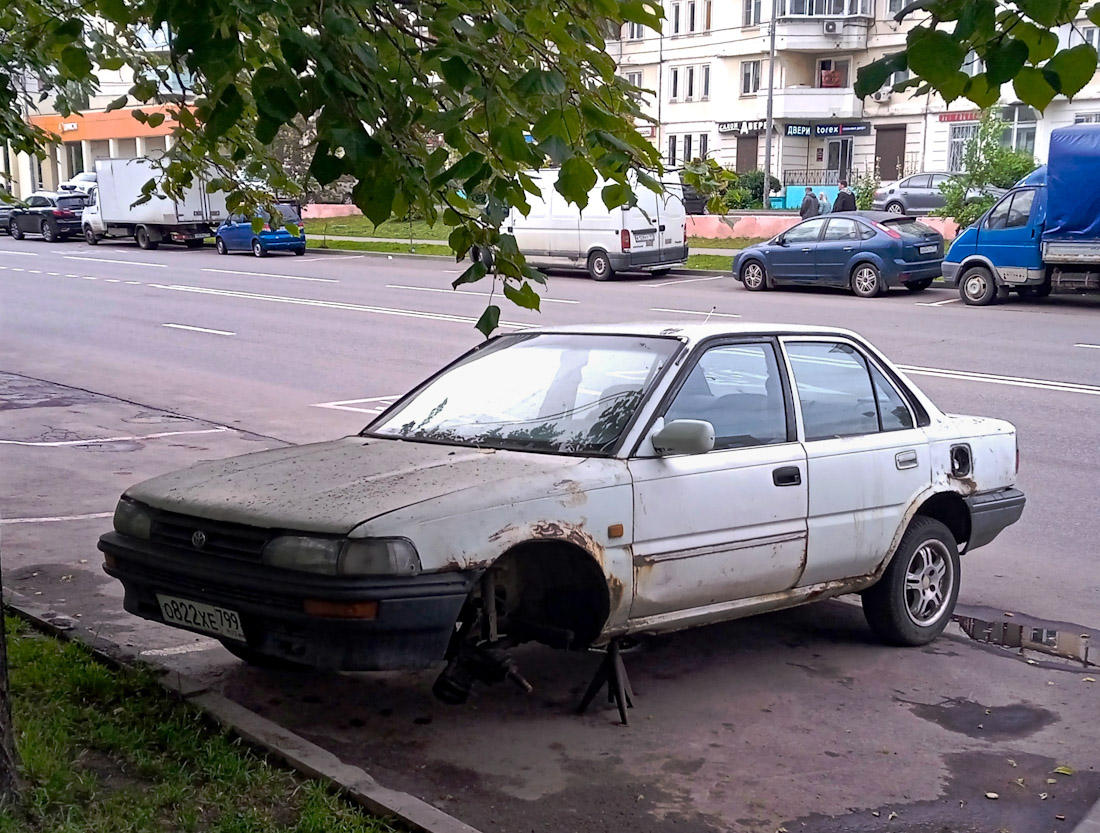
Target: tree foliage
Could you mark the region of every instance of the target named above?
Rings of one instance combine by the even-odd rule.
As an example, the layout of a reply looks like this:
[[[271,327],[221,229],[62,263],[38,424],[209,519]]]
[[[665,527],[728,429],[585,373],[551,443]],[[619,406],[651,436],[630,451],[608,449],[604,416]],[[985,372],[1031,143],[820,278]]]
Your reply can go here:
[[[685,164],[682,170],[682,181],[693,188],[705,199],[708,213],[724,215],[730,210],[730,201],[739,198],[743,189],[737,189],[738,175],[722,166],[712,158],[696,159]]]
[[[280,131],[294,124],[311,124],[309,174],[321,187],[350,176],[353,202],[376,224],[414,209],[429,221],[451,227],[449,242],[459,260],[474,246],[494,252],[497,272],[513,295],[536,307],[538,297],[525,282],[544,278],[524,265],[513,241],[500,237],[499,226],[513,206],[525,214],[538,187],[523,171],[559,165],[558,192],[583,207],[598,176],[608,182],[601,195],[608,208],[634,201],[627,176],[634,169],[641,185],[659,191],[659,154],[638,132],[640,92],[615,74],[615,63],[605,50],[605,36],[628,21],[660,29],[661,7],[646,0],[370,0],[86,0],[25,0],[0,7],[0,136],[20,150],[41,151],[46,136],[24,123],[21,111],[37,85],[67,114],[78,92],[95,92],[97,68],[133,70],[131,101],[168,104],[178,141],[165,161],[166,191],[179,190],[201,169],[215,168],[214,185],[227,191],[230,210],[247,209],[263,197],[251,184],[259,177],[279,191],[292,191],[303,178],[287,176],[271,148]],[[455,285],[481,279],[485,270],[470,266]],[[194,95],[194,109],[178,105],[180,87]],[[162,49],[149,49],[150,32],[163,38]],[[486,195],[483,203],[468,198],[475,192]]]
[[[920,24],[908,31],[905,49],[887,56],[859,70],[855,92],[864,97],[885,85],[893,72],[908,69],[913,77],[895,86],[896,91],[916,86],[919,94],[934,89],[948,102],[964,97],[983,109],[991,106],[999,99],[1002,85],[1011,83],[1018,99],[1042,111],[1058,93],[1073,98],[1093,77],[1097,68],[1097,51],[1092,45],[1078,41],[1077,45],[1061,43],[1052,28],[1074,24],[1084,14],[1092,25],[1100,25],[1100,2],[1073,0],[913,0],[898,12],[896,20],[918,20]],[[971,50],[981,62],[982,71],[971,75],[962,69]]]

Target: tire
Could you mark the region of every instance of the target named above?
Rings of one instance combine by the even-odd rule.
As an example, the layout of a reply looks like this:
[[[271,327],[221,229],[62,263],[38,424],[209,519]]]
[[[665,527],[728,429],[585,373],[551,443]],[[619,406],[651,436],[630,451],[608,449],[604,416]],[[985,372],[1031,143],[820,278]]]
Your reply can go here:
[[[9,232],[12,238],[16,240],[23,240],[25,236],[23,231],[20,229],[16,220],[12,219],[9,225]]]
[[[135,233],[135,239],[140,249],[147,250],[153,250],[157,249],[159,245],[159,241],[154,241],[149,234],[148,230],[143,226],[137,229]]]
[[[962,275],[958,285],[961,298],[969,305],[982,306],[995,303],[999,296],[998,288],[991,272],[984,267],[974,267],[969,269]]]
[[[863,262],[856,265],[852,273],[850,282],[852,291],[858,296],[864,298],[871,298],[883,294],[886,290],[880,271],[872,263]]]
[[[587,267],[589,275],[596,281],[606,281],[614,278],[615,273],[612,267],[607,253],[602,250],[596,250],[589,255],[587,262]]]
[[[58,238],[58,234],[54,226],[47,220],[43,220],[40,229],[43,240],[50,243],[57,242]]]
[[[228,255],[228,249],[223,239],[219,235],[215,241],[215,246],[216,250],[219,255]]]
[[[649,275],[652,277],[664,277],[671,273],[671,268],[660,268],[662,269],[650,270]]]
[[[906,531],[889,565],[878,582],[862,594],[862,607],[867,622],[879,638],[890,645],[919,646],[928,644],[942,632],[950,620],[958,597],[960,563],[957,544],[949,529],[939,521],[923,516],[916,516]]]
[[[305,248],[301,248],[299,249],[294,249],[293,251],[295,256],[304,256],[306,252]]]
[[[307,665],[263,654],[247,646],[231,640],[223,639],[221,643],[232,655],[249,665],[254,667],[271,670],[304,670],[310,668]]]
[[[750,260],[742,266],[740,277],[745,288],[750,291],[762,291],[768,289],[768,284],[766,268],[760,261],[754,260]]]
[[[204,241],[201,239],[193,239],[185,241],[185,247],[189,249],[198,249],[204,247]]]
[[[912,292],[920,292],[925,290],[930,287],[933,282],[933,277],[909,282],[904,284],[907,289]]]
[[[90,226],[85,226],[83,231],[85,242],[89,245],[93,246],[98,244],[99,238]]]
[[[260,258],[265,257],[267,253],[264,249],[259,239],[255,239],[252,243],[252,252],[255,257]]]
[[[905,210],[904,205],[898,201],[890,201],[885,207],[885,212],[893,214],[904,214]]]

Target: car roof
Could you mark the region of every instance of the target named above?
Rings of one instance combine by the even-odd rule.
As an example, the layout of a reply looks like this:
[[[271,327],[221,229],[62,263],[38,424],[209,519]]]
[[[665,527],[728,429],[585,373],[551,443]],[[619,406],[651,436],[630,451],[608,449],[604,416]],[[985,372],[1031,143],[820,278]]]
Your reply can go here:
[[[695,322],[665,320],[658,321],[624,322],[620,323],[538,327],[520,332],[607,335],[624,335],[679,338],[693,343],[705,339],[718,336],[761,336],[781,334],[790,335],[826,334],[860,338],[854,331],[829,326],[799,325],[747,321]]]

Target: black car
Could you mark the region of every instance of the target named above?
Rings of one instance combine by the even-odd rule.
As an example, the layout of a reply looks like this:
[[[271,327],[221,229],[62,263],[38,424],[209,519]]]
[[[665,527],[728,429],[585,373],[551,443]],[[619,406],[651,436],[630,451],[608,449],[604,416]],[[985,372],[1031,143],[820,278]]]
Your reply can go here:
[[[4,233],[8,233],[12,209],[24,205],[20,201],[9,196],[0,185],[0,232]]]
[[[11,208],[7,226],[10,234],[16,239],[22,239],[25,234],[40,234],[48,243],[81,234],[81,217],[83,208],[88,204],[88,196],[78,193],[62,193],[39,191],[30,195],[24,204]]]

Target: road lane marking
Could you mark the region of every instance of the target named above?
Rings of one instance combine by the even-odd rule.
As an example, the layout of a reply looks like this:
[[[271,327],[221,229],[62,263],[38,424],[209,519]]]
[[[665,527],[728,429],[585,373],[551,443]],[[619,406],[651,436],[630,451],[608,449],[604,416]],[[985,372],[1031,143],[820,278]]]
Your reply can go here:
[[[162,649],[150,649],[139,652],[141,656],[154,656],[158,657],[179,655],[208,650],[221,645],[220,641],[211,639]]]
[[[340,282],[336,279],[330,279],[269,273],[259,273],[247,271],[210,268],[204,268],[200,271],[211,273],[277,278],[300,281],[334,283]]]
[[[123,282],[127,285],[141,285],[141,283],[143,282],[130,280],[130,281]]]
[[[1015,377],[956,370],[903,365],[898,364],[898,368],[907,374],[929,376],[948,379],[978,382],[1061,392],[1100,396],[1100,386],[1036,379],[1024,377]]]
[[[66,255],[63,259],[90,262],[96,262],[147,267],[162,268],[166,268],[167,264],[141,261],[134,261],[81,256]]]
[[[1081,348],[1100,349],[1100,345],[1096,344],[1079,343],[1074,345],[1076,347]]]
[[[64,276],[68,278],[77,278],[80,277],[76,274],[65,274]]]
[[[191,331],[226,336],[236,336],[235,332],[200,327],[173,323],[163,323],[162,327]]]
[[[42,270],[35,270],[31,269],[33,270],[28,270],[30,274],[42,274]]]
[[[377,415],[395,402],[401,395],[385,396],[313,404],[312,407]],[[380,403],[376,406],[369,408],[354,407],[354,406],[369,403]]]
[[[738,314],[732,314],[716,312],[709,312],[666,308],[650,308],[650,311],[681,314],[707,316],[708,317],[735,318],[741,318],[742,316]]]
[[[329,256],[308,257],[297,261],[300,263],[312,262],[324,260],[333,260],[335,257],[342,260],[359,259],[366,257],[363,255],[358,255],[336,256],[329,255]]]
[[[492,297],[500,297],[500,293],[481,292],[469,290],[462,290],[433,287],[423,287],[407,285],[385,285],[385,288],[418,291],[442,293],[466,295],[470,295],[487,298]],[[540,303],[580,304],[578,300],[559,299],[549,298],[540,295]]]
[[[918,302],[914,305],[933,307],[937,307],[952,303],[958,302],[962,300],[961,298],[957,297],[933,302]]]
[[[727,278],[732,278],[732,274],[724,274],[723,275],[695,278],[675,279],[658,283],[639,284],[643,287],[661,287],[670,285],[694,282],[712,281]]]
[[[61,274],[56,272],[51,272],[53,271],[46,273],[51,276],[61,276]]]
[[[39,256],[38,253],[27,252],[23,251],[4,250],[0,250],[0,254],[4,254],[22,256]]]
[[[249,300],[255,300],[349,311],[363,312],[375,314],[472,324],[476,323],[478,319],[472,317],[394,308],[379,307],[314,299],[270,295],[183,285],[165,285],[150,283],[151,288]],[[536,325],[501,321],[498,326],[503,329],[525,329]]]
[[[30,524],[98,519],[108,518],[113,517],[113,512],[105,512],[65,516],[32,517],[0,519],[0,525]]]
[[[19,272],[23,272],[26,271],[22,268],[15,267],[11,267],[11,271]]]
[[[176,436],[220,433],[233,430],[225,426],[212,429],[193,430],[155,433],[147,435],[138,435],[117,437],[59,441],[23,441],[0,439],[0,444],[27,447],[42,447],[47,448],[66,447],[148,440]]]
[[[93,280],[98,280],[98,278],[94,276],[80,276],[85,280],[90,280],[95,281]]]
[[[103,279],[108,283],[119,283],[122,282],[118,279]]]

